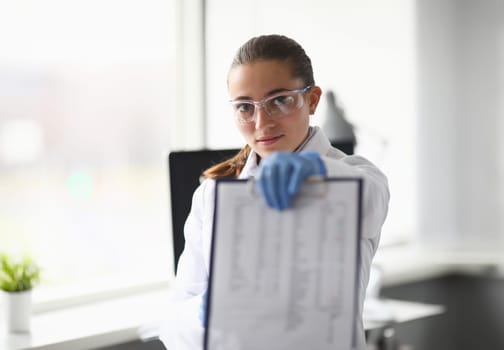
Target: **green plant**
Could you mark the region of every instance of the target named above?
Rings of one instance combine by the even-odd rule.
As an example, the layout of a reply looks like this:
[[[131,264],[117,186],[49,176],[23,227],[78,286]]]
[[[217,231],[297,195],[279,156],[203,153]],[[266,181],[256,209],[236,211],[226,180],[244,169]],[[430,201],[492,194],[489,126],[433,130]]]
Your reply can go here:
[[[28,257],[24,257],[20,259],[15,259],[6,254],[0,254],[0,290],[8,292],[18,292],[31,290],[35,284],[39,282],[40,276],[40,269],[38,265],[34,263],[32,259]]]

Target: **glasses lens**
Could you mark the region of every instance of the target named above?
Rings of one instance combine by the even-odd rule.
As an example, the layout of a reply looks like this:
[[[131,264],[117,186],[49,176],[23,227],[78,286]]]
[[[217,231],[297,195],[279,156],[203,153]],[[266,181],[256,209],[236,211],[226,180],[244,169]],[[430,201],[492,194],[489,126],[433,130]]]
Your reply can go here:
[[[286,92],[279,95],[273,96],[265,101],[265,108],[270,115],[284,115],[288,114],[301,107],[303,103],[303,98],[299,92]]]
[[[297,90],[281,92],[266,99],[261,102],[247,101],[231,101],[231,105],[233,109],[235,116],[239,122],[244,123],[254,122],[255,117],[256,108],[264,108],[269,116],[280,116],[287,115],[300,108],[304,105],[304,101],[303,94],[311,87],[305,87],[307,88]]]
[[[231,104],[235,115],[239,122],[248,122],[252,120],[254,116],[254,112],[255,108],[254,104],[248,102],[236,101]]]

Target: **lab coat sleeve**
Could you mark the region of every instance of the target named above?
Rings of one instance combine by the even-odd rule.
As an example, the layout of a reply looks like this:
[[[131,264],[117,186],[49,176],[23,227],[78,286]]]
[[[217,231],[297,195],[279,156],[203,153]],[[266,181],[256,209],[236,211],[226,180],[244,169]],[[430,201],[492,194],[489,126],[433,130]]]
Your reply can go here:
[[[209,229],[205,227],[205,216],[206,206],[210,205],[213,187],[207,179],[206,181],[198,187],[193,195],[191,209],[184,227],[185,245],[184,249],[179,261],[176,278],[176,299],[183,300],[201,295],[207,287],[208,273],[206,266],[204,247],[203,240],[204,242],[203,234]]]
[[[326,166],[328,176],[355,176],[363,178],[363,194],[362,211],[363,217],[362,238],[372,239],[374,241],[379,239],[381,228],[387,215],[389,199],[390,197],[387,178],[376,166],[366,159],[360,156],[346,156],[340,159],[336,159],[329,157],[322,157]]]
[[[176,277],[175,294],[170,315],[160,331],[160,339],[168,350],[202,350],[204,330],[199,318],[202,296],[207,287],[208,273],[205,255],[206,246],[204,242],[210,239],[203,236],[210,233],[212,228],[206,227],[208,223],[209,210],[212,210],[213,200],[214,183],[210,180],[205,180],[196,190],[193,195],[191,209],[184,227],[185,245],[184,250],[180,257]]]
[[[167,350],[202,350],[203,346],[204,329],[196,315],[198,315],[201,302],[200,297],[193,297],[188,299],[172,303],[168,312],[168,316],[161,324],[159,330],[159,338]]]

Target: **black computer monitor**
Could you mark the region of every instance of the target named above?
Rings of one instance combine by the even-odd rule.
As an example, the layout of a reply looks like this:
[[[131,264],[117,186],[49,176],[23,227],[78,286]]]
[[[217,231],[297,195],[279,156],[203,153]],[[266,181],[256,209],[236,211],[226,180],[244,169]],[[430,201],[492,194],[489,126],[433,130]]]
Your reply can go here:
[[[350,155],[354,154],[355,144],[354,142],[350,141],[331,141],[331,145],[336,148],[337,148],[345,153],[345,154]]]
[[[179,258],[184,248],[185,241],[184,236],[184,225],[191,207],[192,197],[193,193],[200,183],[200,178],[203,171],[213,165],[230,158],[238,153],[240,149],[221,149],[219,150],[176,151],[170,152],[168,158],[170,185],[170,193],[172,228],[174,263],[175,272],[176,272]]]

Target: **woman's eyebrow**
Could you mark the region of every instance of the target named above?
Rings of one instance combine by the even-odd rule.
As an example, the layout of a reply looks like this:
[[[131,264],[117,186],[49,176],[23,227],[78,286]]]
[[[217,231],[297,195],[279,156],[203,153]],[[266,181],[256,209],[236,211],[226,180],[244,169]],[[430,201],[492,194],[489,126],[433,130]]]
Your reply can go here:
[[[268,92],[263,98],[263,99],[281,92],[290,91],[289,89],[283,88],[278,88]],[[232,100],[235,101],[241,100],[246,101],[254,101],[251,97],[247,96],[239,96]]]
[[[278,88],[276,89],[275,89],[267,93],[265,96],[266,97],[282,92],[289,91],[291,90],[284,88]]]

